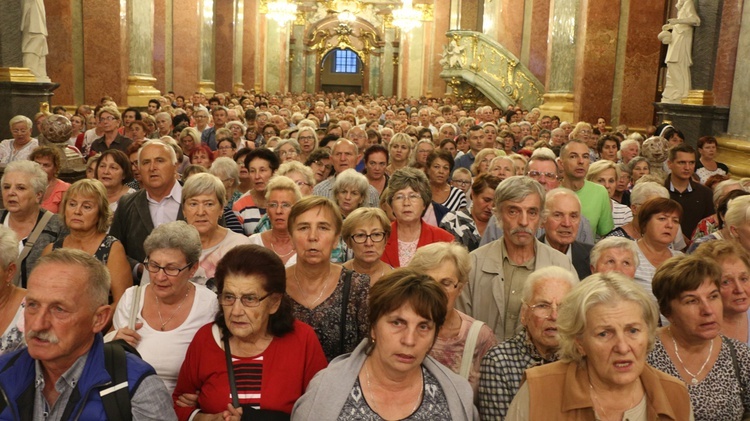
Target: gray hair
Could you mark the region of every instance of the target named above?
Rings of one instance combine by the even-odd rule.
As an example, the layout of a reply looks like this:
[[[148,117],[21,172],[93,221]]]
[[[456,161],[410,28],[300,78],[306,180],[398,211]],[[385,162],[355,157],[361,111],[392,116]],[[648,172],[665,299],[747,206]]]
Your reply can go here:
[[[596,266],[601,256],[601,254],[610,249],[619,249],[627,251],[630,251],[633,257],[633,263],[636,268],[639,266],[640,262],[638,255],[638,250],[635,242],[629,239],[622,237],[613,237],[604,238],[598,241],[592,249],[590,253],[590,261],[591,265]]]
[[[730,187],[737,187],[741,190],[746,191],[739,180],[729,179],[731,180],[725,180],[717,184],[713,188],[713,202],[716,208],[718,203],[727,192]]]
[[[736,227],[748,221],[750,214],[750,196],[739,196],[728,202],[727,209],[724,218],[725,226]]]
[[[641,162],[646,162],[648,165],[648,161],[645,157],[641,156],[636,156],[627,164],[631,173],[636,165]]]
[[[286,176],[287,175],[296,172],[300,174],[305,178],[306,182],[313,186],[315,185],[315,180],[314,175],[311,168],[302,164],[301,162],[297,161],[289,161],[280,165],[275,174],[276,175]]]
[[[655,182],[645,182],[641,183],[637,183],[631,191],[631,205],[641,205],[651,198],[658,197],[669,199],[670,197],[668,190],[663,186]]]
[[[92,305],[92,310],[108,304],[109,295],[111,283],[109,271],[105,265],[99,260],[93,256],[81,250],[69,248],[59,248],[44,256],[40,257],[34,269],[35,270],[45,265],[54,263],[81,267],[86,271],[80,276],[88,282],[88,287],[83,289],[90,300]]]
[[[292,145],[296,152],[299,154],[301,153],[301,149],[299,143],[294,139],[285,139],[280,141],[279,141],[275,147],[274,148],[274,152],[276,152],[278,156],[280,153],[280,148],[288,144]]]
[[[345,188],[351,186],[355,187],[359,191],[364,204],[367,197],[369,187],[369,183],[366,177],[352,168],[349,168],[336,176],[333,186],[333,192],[334,196],[340,192]]]
[[[3,174],[2,179],[0,179],[0,183],[4,184],[7,175],[14,172],[19,172],[25,174],[30,177],[28,179],[35,194],[44,193],[46,190],[48,182],[46,173],[45,173],[40,164],[33,161],[23,160],[11,162],[7,165]]]
[[[405,167],[394,172],[389,181],[389,185],[385,196],[388,204],[392,206],[392,201],[396,193],[404,189],[409,188],[420,194],[424,204],[425,212],[432,200],[432,194],[429,181],[423,171],[409,167]]]
[[[506,201],[515,202],[523,201],[528,195],[536,194],[540,199],[540,206],[542,210],[545,205],[545,191],[543,186],[535,180],[526,176],[511,176],[500,183],[495,190],[493,203],[498,221],[501,219],[499,213],[503,205]]]
[[[198,263],[202,250],[200,236],[197,230],[194,226],[188,224],[184,221],[174,221],[166,223],[160,225],[154,229],[144,242],[144,249],[147,256],[156,250],[165,249],[176,249],[182,252],[187,262],[193,264]]]
[[[529,274],[523,286],[521,298],[522,297],[523,302],[528,303],[530,302],[536,285],[543,281],[552,280],[552,279],[566,281],[572,289],[578,282],[577,278],[568,270],[564,268],[556,266],[548,266],[537,270]]]
[[[299,188],[293,180],[277,171],[267,184],[265,198],[269,201],[270,196],[273,191],[279,191],[284,190],[292,192],[295,198],[295,203],[300,200],[302,196]]]
[[[226,205],[226,190],[221,180],[216,176],[206,172],[191,175],[185,183],[182,189],[182,206],[185,206],[187,200],[199,195],[215,195],[222,208]]]
[[[576,193],[571,190],[567,188],[562,187],[558,187],[547,192],[545,196],[545,200],[543,208],[544,210],[542,214],[542,220],[544,220],[548,217],[549,209],[552,205],[558,196],[566,196],[574,199],[579,207],[579,214],[580,212],[581,204],[580,199]]]
[[[640,153],[640,148],[641,150],[640,144],[637,140],[630,137],[627,138],[627,139],[623,141],[620,145],[620,150],[621,150],[632,145],[636,145],[637,147],[638,153]]]
[[[177,156],[174,148],[167,142],[161,139],[153,139],[144,143],[138,151],[138,161],[140,166],[141,159],[141,155],[145,148],[152,145],[158,146],[164,149],[169,155],[171,161],[173,165],[177,165]]]
[[[12,131],[12,126],[18,123],[25,123],[27,127],[27,129],[31,129],[33,125],[32,120],[27,117],[23,115],[17,115],[10,119],[9,125]]]
[[[408,267],[419,272],[423,272],[437,267],[441,264],[447,261],[454,264],[458,281],[462,284],[468,283],[471,267],[471,260],[468,251],[465,246],[457,243],[435,242],[418,248]]]
[[[318,146],[318,142],[319,142],[317,134],[314,128],[312,127],[304,126],[299,129],[298,132],[297,138],[303,134],[303,132],[310,132],[314,140],[314,145],[313,149],[317,148]]]
[[[0,268],[4,270],[7,269],[10,264],[15,262],[19,255],[19,242],[14,231],[0,224]]]
[[[237,164],[232,158],[226,157],[220,157],[213,161],[208,173],[215,175],[220,179],[229,178],[233,178],[233,187],[239,186],[239,170]]]
[[[228,121],[230,122],[226,123],[225,128],[230,129],[232,128],[230,127],[236,126],[240,127],[242,135],[243,137],[246,133],[246,127],[241,122],[237,121]]]
[[[653,348],[659,316],[659,311],[653,298],[648,294],[644,288],[622,274],[614,272],[598,273],[591,275],[575,286],[565,298],[557,320],[557,324],[559,336],[561,361],[582,363],[585,357],[579,350],[575,340],[582,335],[587,326],[587,315],[595,307],[599,305],[614,305],[624,301],[634,302],[640,306],[643,319],[647,326],[648,344],[647,353]]]

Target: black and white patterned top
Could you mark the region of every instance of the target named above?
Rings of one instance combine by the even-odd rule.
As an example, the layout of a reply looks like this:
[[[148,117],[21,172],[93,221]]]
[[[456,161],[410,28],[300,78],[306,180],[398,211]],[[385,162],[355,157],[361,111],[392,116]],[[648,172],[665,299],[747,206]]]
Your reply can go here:
[[[696,421],[725,421],[742,420],[744,411],[750,410],[750,350],[747,345],[736,340],[721,336],[722,344],[718,358],[704,379],[696,385],[686,382]],[[661,340],[657,338],[654,348],[647,358],[648,364],[659,370],[681,380],[680,374],[665,349]],[[731,341],[736,351],[737,363],[740,379],[735,372],[729,347],[727,343]]]
[[[506,415],[511,402],[520,388],[524,373],[529,368],[553,362],[557,359],[555,355],[552,360],[547,360],[542,357],[530,340],[524,327],[521,332],[490,349],[482,360],[480,372],[479,392],[479,410],[481,419],[503,419]]]
[[[478,248],[481,240],[481,233],[478,232],[476,225],[471,216],[469,209],[464,208],[447,213],[443,218],[439,227],[454,235],[456,241],[466,246],[470,252]]]
[[[424,392],[421,403],[415,411],[403,420],[451,420],[451,415],[447,399],[437,379],[427,370],[422,366]],[[358,377],[357,380],[344,405],[338,417],[340,421],[356,420],[371,421],[379,421],[383,420],[369,405],[363,395]]]
[[[459,189],[455,187],[451,186],[449,195],[447,199],[441,204],[447,208],[451,211],[455,211],[459,209],[467,207],[467,201],[464,192]]]

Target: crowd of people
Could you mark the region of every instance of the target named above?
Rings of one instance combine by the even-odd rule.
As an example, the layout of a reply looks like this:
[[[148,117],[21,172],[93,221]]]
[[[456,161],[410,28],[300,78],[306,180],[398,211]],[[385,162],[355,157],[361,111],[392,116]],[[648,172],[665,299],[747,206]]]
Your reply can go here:
[[[166,96],[151,100],[146,109],[121,109],[108,97],[95,107],[53,110],[71,120],[72,133],[66,144],[54,145],[42,135],[48,115],[16,116],[9,123],[13,138],[0,142],[2,199],[0,247],[0,419],[120,419],[113,411],[129,412],[133,419],[186,420],[380,419],[493,420],[598,419],[744,420],[750,407],[750,180],[730,178],[728,166],[716,161],[717,139],[701,136],[694,150],[679,129],[667,124],[632,133],[626,126],[609,127],[606,120],[571,122],[520,107],[461,109],[449,98],[402,99],[339,94],[256,94],[239,90],[233,94]],[[69,184],[60,176],[67,158],[86,162],[86,177]]]

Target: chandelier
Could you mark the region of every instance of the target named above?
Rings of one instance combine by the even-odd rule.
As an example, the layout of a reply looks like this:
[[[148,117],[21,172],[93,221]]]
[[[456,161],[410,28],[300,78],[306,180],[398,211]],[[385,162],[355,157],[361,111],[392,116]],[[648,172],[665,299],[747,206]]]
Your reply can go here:
[[[291,2],[288,0],[277,0],[271,1],[267,4],[268,13],[267,11],[267,17],[276,21],[280,26],[284,26],[288,23],[293,21],[296,19],[297,7],[293,0]]]
[[[421,11],[414,9],[412,5],[412,0],[403,0],[403,6],[399,9],[393,10],[393,24],[403,31],[407,33],[421,25],[421,21],[422,15]]]

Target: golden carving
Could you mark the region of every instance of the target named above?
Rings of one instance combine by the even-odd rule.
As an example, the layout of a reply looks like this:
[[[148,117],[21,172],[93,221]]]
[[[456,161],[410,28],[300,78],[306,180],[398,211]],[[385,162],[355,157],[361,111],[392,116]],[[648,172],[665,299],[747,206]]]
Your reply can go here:
[[[688,95],[680,100],[682,104],[695,105],[713,105],[714,101],[713,92],[709,90],[689,90]]]
[[[386,14],[388,15],[383,15],[383,25],[384,29],[390,29],[394,28],[393,22],[393,18],[392,14]]]
[[[36,78],[32,72],[28,68],[22,67],[4,67],[0,69],[0,81],[19,82],[36,82]]]
[[[264,14],[268,13],[268,9],[267,4],[268,4],[268,0],[260,0],[258,12],[259,10],[259,13]]]
[[[434,20],[434,5],[430,4],[418,4],[414,5],[414,9],[422,11],[422,16],[421,20],[430,22]]]

